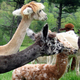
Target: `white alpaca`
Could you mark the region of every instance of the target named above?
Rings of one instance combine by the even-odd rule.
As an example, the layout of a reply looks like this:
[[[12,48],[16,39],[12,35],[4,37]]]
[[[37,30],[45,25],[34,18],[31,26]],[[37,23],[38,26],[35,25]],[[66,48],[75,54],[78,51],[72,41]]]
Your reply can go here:
[[[16,53],[20,47],[22,43],[26,33],[26,30],[30,25],[33,19],[34,20],[46,20],[47,18],[47,14],[43,12],[42,8],[43,9],[44,9],[44,5],[42,3],[38,3],[33,1],[27,4],[22,6],[22,8],[18,9],[14,11],[13,10],[13,15],[20,16],[22,16],[22,19],[15,33],[12,38],[6,45],[0,46],[0,55],[8,55]]]

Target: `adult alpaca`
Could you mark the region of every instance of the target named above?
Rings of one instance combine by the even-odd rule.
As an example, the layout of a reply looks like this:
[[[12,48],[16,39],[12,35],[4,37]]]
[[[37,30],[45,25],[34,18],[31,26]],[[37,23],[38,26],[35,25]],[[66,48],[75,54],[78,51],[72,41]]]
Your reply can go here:
[[[30,62],[38,57],[47,55],[51,55],[56,54],[62,51],[63,49],[63,45],[56,39],[55,38],[56,34],[54,33],[48,33],[48,24],[47,24],[43,27],[42,31],[35,36],[34,35],[35,43],[30,46],[22,51],[18,52],[19,53],[3,56],[2,54],[0,57],[0,73],[4,73],[19,67],[24,65]]]
[[[25,36],[26,32],[26,30],[30,25],[32,21],[32,20],[36,19],[34,20],[46,20],[47,18],[46,12],[45,14],[42,9],[44,9],[44,5],[42,3],[38,3],[33,1],[27,4],[22,6],[22,8],[18,9],[14,11],[13,10],[13,15],[20,16],[22,16],[22,19],[15,33],[12,38],[6,45],[0,46],[0,55],[8,55],[16,53],[21,45]]]

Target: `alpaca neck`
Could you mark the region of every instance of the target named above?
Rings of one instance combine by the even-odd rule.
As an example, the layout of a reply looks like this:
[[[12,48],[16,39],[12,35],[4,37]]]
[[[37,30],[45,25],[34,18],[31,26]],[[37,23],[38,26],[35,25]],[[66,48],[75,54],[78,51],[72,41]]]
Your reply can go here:
[[[0,46],[0,54],[3,55],[7,55],[16,53],[19,49],[22,43],[26,33],[26,29],[29,27],[32,20],[33,19],[28,19],[22,18],[22,19],[15,33],[12,38],[6,45],[2,46]]]
[[[67,56],[63,53],[60,53],[57,55],[56,64],[54,65],[53,66],[52,70],[51,70],[55,78],[56,77],[58,79],[63,75],[66,69],[68,60]]]

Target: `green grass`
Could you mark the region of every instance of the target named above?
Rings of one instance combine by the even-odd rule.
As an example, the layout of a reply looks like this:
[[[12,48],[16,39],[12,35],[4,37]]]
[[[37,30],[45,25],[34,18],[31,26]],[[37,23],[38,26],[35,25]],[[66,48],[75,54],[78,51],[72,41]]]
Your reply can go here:
[[[2,74],[0,74],[0,80],[11,80],[12,76],[12,71]]]
[[[62,80],[80,80],[80,76],[77,76],[75,71],[71,71],[71,72],[66,73],[59,79]],[[2,74],[0,74],[0,80],[11,80],[12,75],[12,71]]]
[[[80,76],[77,76],[75,71],[71,71],[69,72],[64,74],[60,79],[61,80],[80,80]],[[12,71],[2,74],[0,74],[0,80],[11,80],[12,75]],[[25,46],[21,46],[20,49],[20,51],[26,48],[26,46],[24,47]],[[30,45],[30,44],[29,43],[29,45]]]
[[[69,72],[64,74],[60,79],[61,80],[80,80],[80,76],[78,76],[76,75],[76,71],[71,71]]]

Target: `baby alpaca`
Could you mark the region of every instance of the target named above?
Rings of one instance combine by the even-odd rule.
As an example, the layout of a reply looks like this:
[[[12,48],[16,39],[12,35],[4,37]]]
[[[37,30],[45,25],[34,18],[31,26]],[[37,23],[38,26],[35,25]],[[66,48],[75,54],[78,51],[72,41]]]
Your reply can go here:
[[[43,64],[28,64],[19,68],[15,69],[13,72],[12,76],[12,80],[57,80],[61,78],[65,71],[67,66],[68,60],[68,56],[66,55],[70,55],[74,53],[72,51],[68,52],[69,50],[66,51],[66,54],[63,49],[63,53],[61,53],[57,54],[56,63],[55,65]]]

